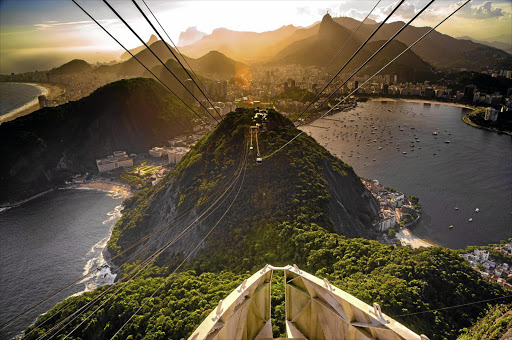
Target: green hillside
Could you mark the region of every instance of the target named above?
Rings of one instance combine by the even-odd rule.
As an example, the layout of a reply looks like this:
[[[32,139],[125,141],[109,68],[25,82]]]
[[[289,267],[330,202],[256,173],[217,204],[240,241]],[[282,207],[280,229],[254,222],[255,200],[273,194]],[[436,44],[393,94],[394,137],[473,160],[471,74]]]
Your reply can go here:
[[[115,339],[176,339],[188,337],[220,300],[256,270],[268,263],[275,265],[295,263],[301,268],[322,278],[326,278],[340,288],[370,304],[377,301],[382,307],[383,311],[418,333],[424,333],[431,339],[454,339],[472,325],[487,308],[485,304],[466,304],[507,295],[502,288],[485,280],[453,250],[438,247],[414,249],[380,244],[376,241],[345,236],[371,236],[369,222],[373,218],[375,203],[351,168],[331,155],[310,137],[302,135],[281,152],[257,165],[254,161],[254,152],[250,156],[240,193],[236,200],[231,194],[213,214],[160,256],[154,265],[141,272],[139,277],[125,285],[123,281],[149,253],[171,240],[212,203],[231,181],[244,153],[245,131],[254,112],[240,109],[226,117],[221,126],[202,139],[169,175],[156,186],[142,191],[124,203],[123,216],[116,225],[108,245],[109,256],[126,252],[114,261],[120,268],[121,282],[111,292],[107,292],[92,308],[64,327],[57,337],[67,334],[82,322],[72,335],[73,339],[109,339],[138,310],[137,314],[118,335]],[[109,288],[104,287],[62,302],[27,330],[27,339],[35,339]],[[291,123],[274,111],[269,111],[268,131],[260,135],[262,154],[267,154],[298,132]],[[282,334],[284,330],[279,284],[273,291],[274,335]],[[202,245],[176,274],[170,274],[179,262],[198,244]],[[234,205],[203,244],[203,238],[224,213],[232,201]],[[146,235],[150,236],[133,249],[129,246]],[[150,302],[138,312],[141,303],[153,294]],[[176,215],[186,216],[184,222],[173,221]],[[465,305],[458,308],[441,310],[453,305]],[[342,202],[332,206],[333,197]],[[346,214],[338,213],[343,205]],[[91,313],[99,306],[98,313]]]
[[[488,313],[484,316],[472,327],[466,329],[462,335],[457,338],[457,340],[478,340],[482,339],[493,340],[507,340],[512,338],[512,303],[497,305],[490,309]]]
[[[116,82],[103,86],[84,99],[59,106],[41,109],[31,114],[0,125],[0,151],[4,155],[0,168],[0,202],[4,203],[22,200],[62,184],[70,175],[97,171],[95,159],[106,156],[116,150],[125,150],[129,153],[145,152],[154,145],[160,145],[173,137],[190,131],[197,124],[195,116],[178,100],[154,80],[145,78],[136,78]]]
[[[238,199],[206,244],[201,266],[212,269],[231,268],[256,268],[268,262],[284,264],[294,259],[285,256],[275,237],[277,226],[282,223],[293,223],[299,216],[302,220],[321,225],[325,229],[349,236],[375,238],[371,223],[377,218],[378,204],[349,166],[333,156],[310,137],[302,134],[294,143],[260,165],[256,165],[254,152],[250,157],[243,186]],[[155,187],[140,193],[127,201],[125,212],[115,228],[107,248],[113,257],[143,235],[152,232],[168,222],[172,216],[188,212],[188,217],[158,235],[153,236],[146,245],[142,244],[126,253],[120,260],[127,259],[142,248],[147,252],[155,250],[161,238],[171,239],[184,229],[200,213],[215,194],[222,191],[232,178],[242,159],[246,131],[252,122],[252,111],[238,110],[234,113],[228,114],[220,126],[211,134],[203,138],[187,155],[174,170]],[[270,115],[269,130],[259,136],[261,153],[268,154],[299,132],[288,119],[271,110]],[[187,235],[161,256],[162,262],[176,260],[203,236],[204,230],[208,230],[222,214],[221,208],[199,225],[196,231]],[[215,252],[220,247],[224,248],[221,256]],[[225,247],[225,239],[230,239],[230,247]]]

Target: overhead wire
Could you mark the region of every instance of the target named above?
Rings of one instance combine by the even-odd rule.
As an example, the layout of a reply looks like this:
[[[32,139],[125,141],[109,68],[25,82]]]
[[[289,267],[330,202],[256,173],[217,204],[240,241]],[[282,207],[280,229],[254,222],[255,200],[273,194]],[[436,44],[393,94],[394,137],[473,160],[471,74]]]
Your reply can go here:
[[[325,99],[311,112],[310,112],[299,126],[305,123],[310,116],[317,112],[319,108],[323,106],[326,103],[328,103],[329,99],[333,96],[351,79],[377,55],[387,46],[406,28],[419,16],[436,0],[430,0],[428,4],[419,11],[406,23],[396,32],[360,66],[341,84]]]
[[[170,275],[176,273],[181,267],[199,247],[211,234],[217,226],[227,214],[235,202],[238,197],[243,185],[245,177],[246,169],[246,163],[247,159],[246,158],[244,168],[244,173],[242,177],[241,183],[235,196],[226,210],[217,222],[212,227],[208,232],[200,241],[196,246],[178,266],[173,271]],[[131,322],[131,321],[138,313],[153,297],[165,284],[165,280],[141,305],[132,315],[121,327],[111,338],[111,340],[115,338],[117,334],[119,334],[123,328]]]
[[[238,174],[235,179],[221,195],[187,227],[166,244],[160,248],[149,257],[134,268],[123,278],[115,284],[109,287],[103,292],[78,310],[73,313],[38,338],[38,340],[43,339],[47,334],[52,332],[56,329],[59,328],[52,337],[74,320],[81,314],[91,307],[93,304],[123,282],[123,280],[127,280],[123,284],[110,298],[105,301],[90,315],[86,319],[86,320],[121,290],[128,282],[128,281],[133,279],[137,276],[152,262],[170,246],[175,243],[188,232],[190,231],[193,226],[209,216],[220,207],[219,206],[215,207],[212,212],[206,215],[208,211],[212,209],[220,200],[224,201],[226,199],[223,198],[238,180],[242,171],[243,160],[241,163]],[[134,272],[140,268],[142,268],[136,273]],[[85,320],[81,323],[82,325]]]
[[[190,110],[201,120],[208,125],[213,128],[213,126],[202,117],[187,103],[179,96],[157,76],[137,57],[128,49],[116,38],[102,25],[86,10],[78,4],[76,0],[70,0],[76,5],[92,20],[104,31],[117,43],[133,58],[140,64],[154,77],[170,92],[175,96]]]
[[[445,18],[435,26],[430,29],[400,53],[370,77],[364,82],[346,96],[330,109],[322,115],[319,119],[324,117],[352,95],[355,93],[377,75],[399,58],[401,56],[408,51],[424,38],[438,27],[456,13],[472,0],[467,0],[458,7],[458,8]]]
[[[344,44],[339,48],[337,52],[331,59],[324,68],[327,72],[327,70],[330,65],[339,54],[345,47],[348,43],[355,35],[362,26],[366,20],[373,12],[382,0],[378,0],[376,4],[374,6],[366,16],[359,24],[357,27],[351,34],[347,40],[345,40]],[[302,100],[308,92],[309,91],[305,91],[301,98],[300,97],[299,102],[303,101]]]
[[[199,81],[199,78],[192,67],[187,60],[173,40],[169,35],[157,17],[153,12],[145,0],[142,0],[142,1],[155,20],[161,28],[175,49],[183,59],[190,70]],[[207,88],[207,87],[202,84],[203,88],[207,95],[209,95]]]
[[[25,314],[59,294],[75,284],[80,282],[101,269],[103,265],[91,268],[88,272],[81,277],[67,284],[55,292],[47,296],[37,303],[21,312],[14,317],[4,323],[1,328],[3,328]],[[141,243],[147,240],[152,236],[169,228],[175,227],[177,222],[181,221],[185,217],[192,211],[196,209],[194,206],[193,208],[181,213],[166,224],[141,238],[137,241],[133,243],[128,247],[108,260],[112,261],[121,256]],[[213,197],[217,197],[222,188],[222,184],[217,190],[215,190],[205,202],[206,203],[210,201]],[[133,262],[136,257],[142,252],[140,251],[130,258],[123,262],[123,264]],[[47,318],[43,323],[37,325],[41,325],[47,322],[51,318]],[[145,245],[147,248],[151,243],[151,242]],[[62,309],[65,309],[65,305]],[[25,336],[31,333],[31,332],[25,335]]]
[[[94,267],[88,273],[77,279],[69,283],[65,286],[61,288],[57,291],[47,296],[33,305],[14,316],[0,325],[1,330],[25,314],[29,312],[75,284],[85,279],[96,271],[100,270],[100,267]],[[137,61],[149,72],[169,91],[174,95],[201,120],[208,125],[213,128],[210,123],[206,121],[201,117],[185,102],[176,94],[163,82],[144,64],[134,55],[122,44],[109,32],[93,17],[82,7],[74,0],[72,0],[75,4],[97,24],[127,52]],[[109,260],[112,260],[120,256],[125,252],[129,250],[138,244],[137,242],[119,254],[115,256]],[[158,231],[156,231],[151,234],[146,236],[146,238],[151,236]],[[144,240],[144,238],[138,241],[140,242]]]
[[[354,53],[345,63],[331,79],[307,106],[299,116],[295,118],[294,122],[296,122],[309,108],[312,104],[316,102],[321,95],[327,88],[337,77],[345,68],[366,45],[381,28],[387,21],[398,9],[402,5],[405,0],[400,0],[396,6],[393,9],[379,25],[367,38]]]
[[[110,4],[107,0],[102,0],[109,8],[123,23],[137,38],[146,48],[162,65],[179,83],[192,97],[196,101],[199,103],[199,104],[211,118],[212,117],[218,124],[219,122],[215,116],[213,116],[200,100],[188,88],[162,60],[144,40],[140,36],[131,26]],[[165,41],[162,43],[166,44]]]
[[[377,75],[381,72],[392,63],[409,50],[429,34],[451,17],[472,0],[467,0],[461,5],[435,26],[433,27],[414,42],[379,70],[376,72],[363,83],[361,84],[349,94],[341,100],[335,105],[330,109],[320,116],[318,119],[322,119],[324,117],[338,106],[353,94]],[[271,157],[283,149],[301,135],[306,132],[302,131],[295,136],[270,154],[263,157],[264,160]]]
[[[122,286],[115,292],[89,315],[64,337],[63,340],[65,339],[81,326],[84,323],[102,307],[124,288],[128,282],[125,282],[123,286]],[[133,279],[139,274],[157,257],[171,245],[178,241],[183,235],[178,235],[167,245],[166,245],[153,255],[151,261],[145,261],[144,267],[138,271],[132,279]],[[246,160],[246,155],[244,160],[243,165],[237,177],[233,183],[233,184],[237,183],[243,168],[245,168]],[[215,209],[219,208],[222,203],[229,197],[229,193]],[[210,213],[208,216],[212,214]]]
[[[430,309],[423,311],[408,313],[403,314],[399,314],[389,317],[394,318],[417,315],[422,314],[440,311],[446,310],[463,307],[471,305],[483,303],[492,301],[501,300],[509,298],[512,298],[512,294],[506,296],[491,298],[489,299],[472,302],[461,304],[450,306],[434,309]]]
[[[176,60],[184,71],[185,71],[199,91],[205,98],[220,118],[222,120],[223,118],[214,105],[203,91],[201,87],[199,86],[194,78],[180,60],[169,45],[167,44],[162,36],[142,9],[135,0],[132,0],[132,2],[136,7],[151,27],[162,41],[166,47]]]

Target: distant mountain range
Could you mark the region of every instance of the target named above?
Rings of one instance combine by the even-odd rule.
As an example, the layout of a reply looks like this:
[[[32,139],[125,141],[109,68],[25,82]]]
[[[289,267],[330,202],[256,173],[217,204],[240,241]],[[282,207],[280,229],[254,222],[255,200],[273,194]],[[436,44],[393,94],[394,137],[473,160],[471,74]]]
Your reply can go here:
[[[188,68],[187,62],[196,72],[207,78],[211,76],[217,79],[228,79],[233,78],[238,70],[248,69],[249,66],[240,62],[236,61],[217,51],[210,51],[201,57],[196,59],[189,57],[185,55],[181,56],[177,50],[169,45],[171,49],[183,64]],[[99,71],[104,72],[114,72],[125,75],[150,75],[133,57],[119,64],[99,67]],[[160,68],[164,68],[161,64],[153,55],[149,50],[144,47],[134,55],[151,70],[158,66],[157,72],[160,73]],[[149,46],[160,59],[166,63],[171,60],[177,64],[172,54],[171,54],[163,41],[157,40]],[[183,76],[179,78],[183,80],[190,77],[183,71]]]
[[[150,46],[157,41],[158,41],[158,39],[153,33],[150,38],[146,43],[149,47]],[[130,50],[131,53],[135,55],[144,49],[146,48],[144,47],[146,46],[142,45]],[[128,52],[124,52],[121,56],[120,58],[123,60],[125,60],[131,58],[130,54]]]
[[[181,32],[181,33],[179,37],[178,46],[182,46],[181,47],[193,44],[198,41],[202,39],[207,34],[203,32],[201,32],[195,27],[189,27],[185,32]]]
[[[336,55],[351,34],[350,30],[334,21],[329,15],[325,15],[315,35],[295,42],[282,50],[273,58],[271,62],[278,65],[289,64],[297,64],[305,66],[316,66],[321,67],[326,65],[333,59],[329,67],[332,72],[343,66],[360,45],[361,41],[356,37],[349,40],[346,46]],[[432,77],[432,67],[412,51],[408,51],[383,72],[383,74],[398,74],[400,79],[410,81],[423,81]],[[404,44],[399,41],[393,41],[381,51],[376,59],[370,63],[363,69],[361,74],[373,74],[406,48]],[[361,65],[379,48],[383,45],[386,41],[372,41],[347,65],[346,71],[354,70]]]
[[[474,42],[477,43],[489,46],[499,49],[500,49],[510,54],[512,54],[512,39],[510,39],[511,41],[510,42],[498,41],[483,41],[472,38],[468,36],[461,36],[463,37],[459,37],[456,39],[463,40],[469,40]]]
[[[306,28],[296,27],[291,25],[282,27],[273,31],[259,33],[234,31],[223,28],[214,30],[212,34],[206,35],[196,42],[182,48],[183,52],[194,57],[198,57],[212,50],[216,50],[230,57],[250,64],[279,59],[293,61],[301,56],[292,57],[293,51],[299,51],[297,45],[300,40],[311,48],[320,44],[305,39],[313,37],[317,34],[323,21]],[[512,68],[512,55],[498,48],[483,43],[454,38],[436,31],[432,33],[411,49],[419,57],[434,67],[442,69],[459,69],[478,70],[498,67],[505,68]],[[429,27],[419,27],[409,26],[395,39],[400,42],[409,45],[430,29]],[[344,42],[348,34],[357,28],[361,22],[354,19],[345,17],[331,19],[346,29],[338,38],[337,46]],[[403,26],[404,22],[394,22],[384,25],[371,41],[379,41],[386,40],[399,29]],[[368,19],[355,35],[356,41],[363,42],[377,26],[376,22]],[[312,59],[308,64],[314,64],[317,60],[330,59],[336,52],[334,47],[324,47],[321,51],[332,54],[323,56],[314,55],[314,53],[307,53]],[[353,44],[346,49],[348,53],[355,51]]]

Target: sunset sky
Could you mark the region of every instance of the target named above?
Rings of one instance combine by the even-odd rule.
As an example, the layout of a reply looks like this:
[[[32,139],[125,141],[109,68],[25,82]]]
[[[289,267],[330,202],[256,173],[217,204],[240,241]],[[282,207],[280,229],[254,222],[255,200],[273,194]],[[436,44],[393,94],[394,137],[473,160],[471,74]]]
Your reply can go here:
[[[120,54],[120,48],[77,7],[69,0],[2,0],[0,6],[0,74],[50,68],[61,64],[72,58],[81,58],[91,62],[116,59]],[[362,19],[378,0],[312,1],[179,1],[145,0],[177,44],[179,33],[190,27],[196,27],[199,31],[210,33],[214,28],[223,27],[234,30],[262,32],[276,29],[284,25],[308,26],[320,20],[327,11],[334,16],[347,16]],[[497,40],[510,39],[512,27],[512,1],[474,1],[440,28],[441,32],[457,37],[468,36],[481,40]],[[106,6],[100,0],[79,0],[80,4],[102,23],[127,46],[131,48],[141,45]],[[146,41],[152,33],[151,29],[129,0],[114,0],[109,1],[139,33]],[[438,0],[415,22],[415,26],[425,26],[434,25],[456,7],[459,1]],[[428,0],[411,0],[405,2],[391,21],[407,20],[425,4]],[[389,12],[396,1],[382,0],[371,18],[379,21]],[[144,8],[143,2],[138,2]]]

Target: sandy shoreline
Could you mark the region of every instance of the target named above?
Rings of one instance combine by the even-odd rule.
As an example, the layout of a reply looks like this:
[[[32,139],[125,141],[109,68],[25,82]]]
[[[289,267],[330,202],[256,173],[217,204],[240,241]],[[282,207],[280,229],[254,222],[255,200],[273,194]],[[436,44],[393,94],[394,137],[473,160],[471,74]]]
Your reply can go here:
[[[397,232],[396,237],[401,241],[402,245],[409,245],[413,248],[426,247],[437,246],[436,244],[428,240],[419,238],[419,237],[413,235],[410,230],[406,228],[402,228]]]
[[[122,185],[118,183],[108,183],[100,181],[92,181],[86,183],[72,184],[66,187],[72,189],[93,189],[108,192],[122,197],[127,198],[133,195],[133,193],[129,187]]]
[[[0,205],[0,212],[21,205],[55,190],[77,189],[81,189],[96,190],[110,193],[117,197],[126,198],[131,197],[133,193],[130,188],[119,183],[108,183],[100,181],[92,181],[86,183],[72,184],[61,187],[59,187],[45,191],[28,198],[21,201],[11,203],[4,205]]]
[[[445,102],[432,100],[420,99],[394,98],[389,98],[382,97],[378,98],[372,98],[369,100],[376,101],[383,101],[394,102],[399,101],[415,103],[424,104],[431,104],[444,105],[457,107],[469,109],[473,109],[473,108],[467,105],[458,103]]]
[[[25,83],[27,84],[34,85],[42,89],[43,95],[47,96],[48,101],[53,101],[65,92],[65,90],[57,85],[45,83]],[[5,122],[10,121],[22,116],[27,115],[39,109],[39,105],[36,98],[35,102],[31,105],[27,107],[22,109],[23,110],[16,109],[4,115],[0,116],[0,124]]]

